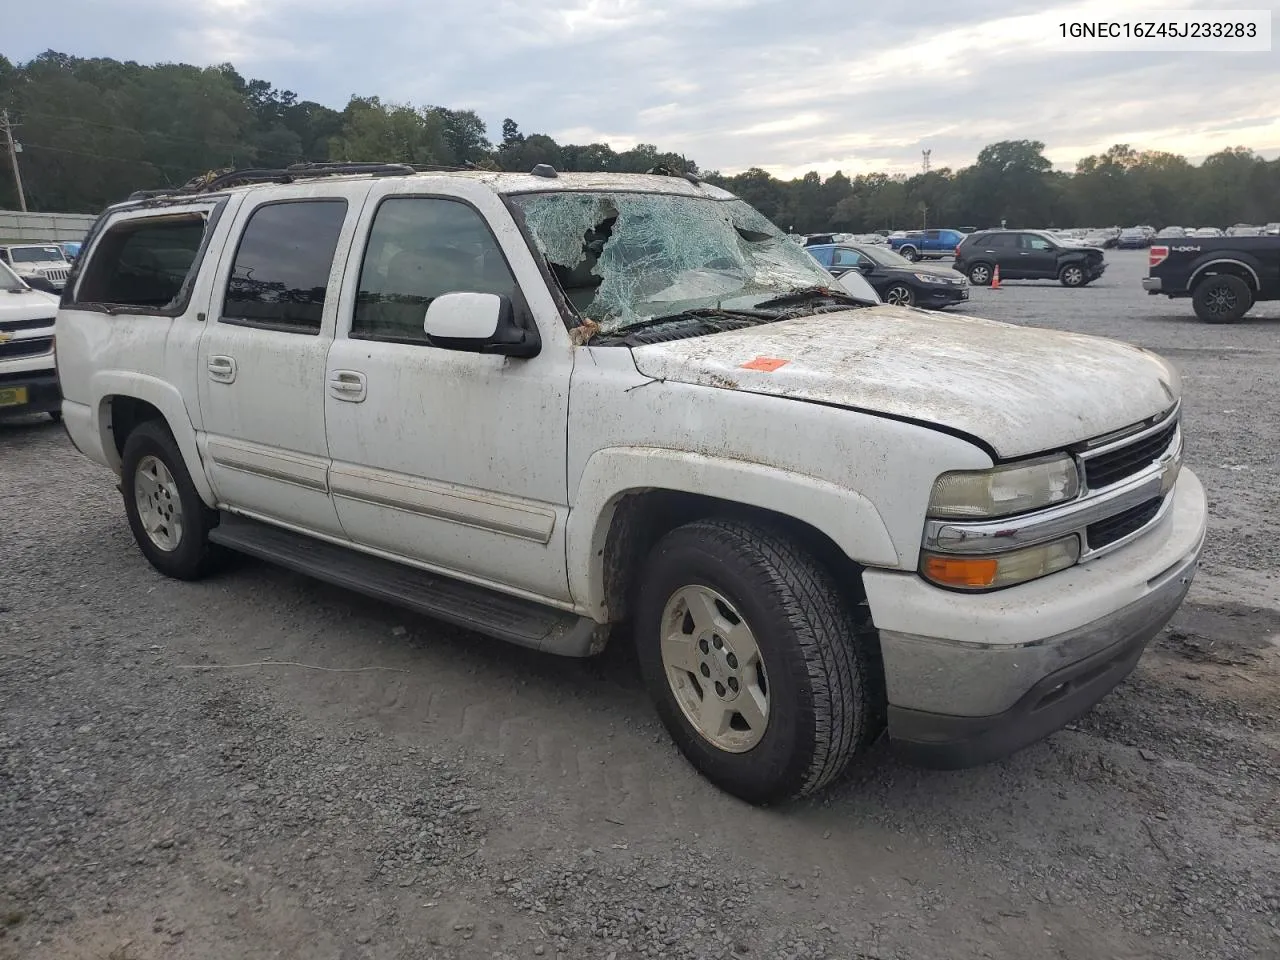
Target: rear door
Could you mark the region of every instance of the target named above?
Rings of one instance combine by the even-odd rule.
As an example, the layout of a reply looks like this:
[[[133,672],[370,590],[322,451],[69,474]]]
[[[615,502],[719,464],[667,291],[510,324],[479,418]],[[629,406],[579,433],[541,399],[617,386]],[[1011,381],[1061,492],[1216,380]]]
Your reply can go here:
[[[343,534],[328,488],[329,459],[324,420],[324,378],[326,359],[332,340],[344,258],[335,255],[348,248],[368,183],[328,184],[301,198],[296,192],[266,189],[252,193],[240,208],[217,273],[208,318],[200,345],[197,369],[202,426],[198,439],[219,504],[249,515],[335,537]]]

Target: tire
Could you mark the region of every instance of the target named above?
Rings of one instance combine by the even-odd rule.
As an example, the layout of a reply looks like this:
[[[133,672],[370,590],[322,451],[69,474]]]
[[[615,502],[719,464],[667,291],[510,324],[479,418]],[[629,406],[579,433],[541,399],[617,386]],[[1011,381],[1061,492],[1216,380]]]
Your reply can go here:
[[[920,255],[916,248],[909,246],[903,246],[898,251],[901,256],[912,262],[916,262],[921,259]]]
[[[1087,273],[1084,265],[1076,263],[1067,263],[1059,270],[1059,282],[1066,287],[1083,287],[1088,281]]]
[[[225,552],[208,541],[208,531],[217,524],[217,514],[203,503],[193,484],[176,442],[167,427],[158,420],[147,420],[136,427],[126,438],[122,459],[122,489],[127,517],[137,544],[153,567],[167,576],[182,580],[196,580],[211,572],[225,556]],[[151,523],[160,527],[153,533],[147,531],[141,509],[146,509]],[[140,508],[139,499],[150,500],[153,506]]]
[[[841,595],[832,576],[792,540],[767,526],[724,520],[703,520],[673,530],[656,545],[647,562],[638,596],[635,638],[642,674],[662,722],[688,761],[716,786],[750,803],[763,805],[807,795],[831,783],[883,727],[883,680],[868,615],[858,615]],[[702,704],[709,704],[711,718],[721,717],[719,743],[703,732],[690,717],[701,714]],[[733,712],[731,706],[755,703],[755,711]],[[734,661],[734,652],[746,650],[745,661]]]
[[[915,293],[908,285],[901,283],[895,283],[886,290],[883,301],[888,304],[910,307],[915,305]]]
[[[976,286],[989,286],[992,281],[993,269],[991,265],[985,262],[977,262],[970,265],[968,269],[968,275],[971,285]]]
[[[52,423],[60,423],[62,420],[62,414],[60,410],[47,411]]]
[[[1220,274],[1207,277],[1198,283],[1193,293],[1193,304],[1196,315],[1202,322],[1219,324],[1236,322],[1242,318],[1253,305],[1253,294],[1248,284],[1240,278],[1229,274]]]

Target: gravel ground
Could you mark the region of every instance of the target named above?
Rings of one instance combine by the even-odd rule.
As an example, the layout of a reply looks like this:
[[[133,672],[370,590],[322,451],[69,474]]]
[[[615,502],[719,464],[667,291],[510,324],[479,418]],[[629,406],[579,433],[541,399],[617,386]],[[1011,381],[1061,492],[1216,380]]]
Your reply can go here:
[[[752,809],[714,790],[686,766],[652,716],[625,642],[591,663],[556,661],[442,626],[252,561],[197,585],[163,580],[133,546],[110,475],[73,452],[60,429],[36,420],[0,428],[0,959],[303,958],[839,958],[1280,958],[1280,602],[1277,471],[1280,461],[1280,303],[1228,328],[1198,325],[1188,305],[1141,294],[1144,253],[1119,252],[1103,281],[1079,291],[1032,283],[975,291],[966,313],[1130,339],[1174,359],[1185,378],[1190,460],[1212,495],[1212,540],[1190,599],[1127,682],[1072,728],[999,764],[950,774],[905,767],[882,745],[824,796],[779,810]]]

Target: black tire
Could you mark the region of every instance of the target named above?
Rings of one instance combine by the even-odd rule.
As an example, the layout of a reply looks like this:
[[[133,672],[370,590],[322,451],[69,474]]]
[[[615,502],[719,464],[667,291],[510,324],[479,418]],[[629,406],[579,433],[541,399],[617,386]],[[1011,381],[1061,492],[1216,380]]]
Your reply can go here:
[[[1088,281],[1087,271],[1084,264],[1072,262],[1061,266],[1058,279],[1063,286],[1072,288],[1084,286]]]
[[[792,540],[767,526],[724,520],[703,520],[675,529],[657,544],[648,560],[638,595],[635,637],[642,674],[662,722],[686,758],[709,780],[733,795],[754,804],[768,804],[817,792],[842,773],[856,753],[871,742],[883,726],[883,676],[865,608],[856,613],[828,572]],[[715,745],[692,725],[676,698],[663,661],[661,639],[667,602],[687,586],[711,588],[733,605],[754,635],[768,679],[768,721],[760,740],[746,752],[731,752]]]
[[[971,264],[968,268],[968,277],[972,286],[990,286],[993,274],[993,268],[991,264],[981,261]]]
[[[1218,324],[1235,322],[1243,318],[1253,304],[1252,290],[1244,280],[1232,275],[1220,274],[1206,277],[1197,284],[1193,294],[1193,304],[1196,315],[1202,322]]]
[[[128,521],[139,548],[153,567],[167,576],[183,580],[196,580],[212,572],[225,557],[225,551],[208,541],[208,531],[217,525],[217,514],[203,503],[193,484],[178,446],[167,426],[157,420],[147,420],[137,426],[126,438],[122,458],[122,489]],[[182,529],[176,546],[168,551],[157,545],[146,531],[140,518],[137,496],[138,468],[145,457],[153,457],[160,461],[172,477],[181,511]]]
[[[50,410],[48,414],[53,423],[60,423],[62,419],[62,414],[60,410]]]
[[[885,303],[902,306],[911,307],[915,305],[915,292],[905,283],[895,283],[887,289],[883,298]]]
[[[914,263],[921,259],[920,255],[916,248],[909,245],[904,245],[897,252],[906,259]]]

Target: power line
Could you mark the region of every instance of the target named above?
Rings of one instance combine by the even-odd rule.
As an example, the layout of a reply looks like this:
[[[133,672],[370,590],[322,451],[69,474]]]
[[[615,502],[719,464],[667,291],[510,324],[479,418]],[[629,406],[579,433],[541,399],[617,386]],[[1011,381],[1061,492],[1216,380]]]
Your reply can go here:
[[[50,114],[37,111],[23,111],[24,116],[60,122],[73,122],[105,129],[136,134],[145,138],[157,138],[212,147],[222,147],[236,150],[255,149],[250,144],[243,142],[238,143],[179,136],[158,131],[146,131],[133,127],[117,124],[104,123],[79,117]],[[264,154],[292,159],[298,159],[293,154],[269,150],[258,150]]]
[[[165,169],[183,172],[187,172],[193,168],[165,164],[161,164],[139,158],[129,158],[119,157],[90,152],[73,150],[26,142],[23,149],[29,148],[102,160],[111,160],[148,166],[158,169]]]

